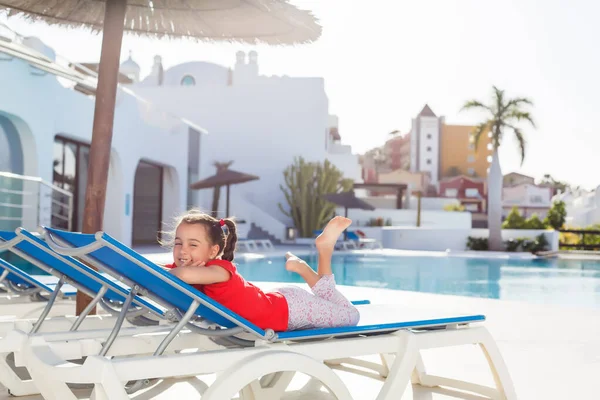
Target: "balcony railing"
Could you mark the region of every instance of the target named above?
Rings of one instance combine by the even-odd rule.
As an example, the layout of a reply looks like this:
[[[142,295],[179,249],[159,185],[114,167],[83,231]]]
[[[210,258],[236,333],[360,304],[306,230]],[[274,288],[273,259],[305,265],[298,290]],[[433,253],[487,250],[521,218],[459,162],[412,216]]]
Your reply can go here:
[[[68,191],[44,181],[40,178],[20,175],[6,172],[0,172],[0,230],[13,230],[19,227],[34,231],[41,225],[72,231],[73,209],[73,195]]]

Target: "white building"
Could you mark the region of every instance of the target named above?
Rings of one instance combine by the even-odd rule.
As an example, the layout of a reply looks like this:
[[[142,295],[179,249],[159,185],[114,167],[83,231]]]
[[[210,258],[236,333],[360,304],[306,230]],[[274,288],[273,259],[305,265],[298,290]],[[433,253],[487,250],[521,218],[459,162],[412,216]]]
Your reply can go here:
[[[283,172],[299,155],[308,161],[323,162],[326,158],[342,171],[345,177],[361,182],[361,174],[358,155],[352,154],[350,146],[341,145],[337,118],[329,114],[328,100],[322,78],[269,77],[260,75],[257,52],[252,51],[248,54],[237,52],[235,66],[231,68],[206,62],[189,62],[163,70],[161,57],[155,57],[151,75],[130,86],[133,91],[163,108],[205,127],[211,133],[202,138],[198,177],[203,178],[215,174],[214,161],[234,161],[231,169],[260,176],[259,180],[231,187],[231,214],[255,224],[277,238],[283,238],[286,226],[291,226],[291,220],[279,210],[279,204],[289,209],[279,185],[284,184]],[[200,190],[196,199],[200,207],[209,210],[212,202],[212,189]],[[220,211],[224,210],[225,193],[222,193]]]
[[[156,231],[165,228],[161,224],[190,206],[198,206],[210,211],[212,190],[188,191],[189,183],[214,174],[213,161],[234,161],[232,169],[258,175],[261,180],[231,187],[231,209],[233,214],[255,224],[277,238],[283,238],[290,220],[281,213],[278,203],[288,208],[279,186],[284,182],[283,172],[299,155],[309,161],[323,162],[327,158],[344,172],[345,177],[360,181],[358,156],[340,142],[337,119],[329,114],[323,78],[264,77],[258,74],[257,52],[250,52],[248,62],[244,53],[238,53],[234,69],[204,62],[189,62],[163,70],[161,57],[155,57],[151,74],[140,81],[140,68],[131,57],[122,63],[120,82],[135,82],[127,86],[121,85],[117,95],[104,224],[105,230],[127,245],[156,242]],[[64,201],[63,189],[72,194],[74,212],[71,229],[81,230],[87,174],[87,163],[93,123],[95,79],[80,66],[57,61],[54,51],[36,38],[21,38],[14,34],[0,39],[0,169],[4,174],[0,179],[0,195],[8,198],[16,207],[3,207],[0,211],[0,229],[11,229],[20,225],[33,230],[38,225],[60,225],[65,210],[57,210],[52,201]],[[42,184],[6,176],[6,172],[41,179]],[[225,209],[225,190],[222,191],[220,210]],[[331,127],[337,128],[338,138],[331,136]],[[31,200],[24,195],[31,192]]]
[[[596,224],[600,224],[600,186],[591,191],[580,189],[557,194],[553,197],[552,201],[561,201],[565,202],[565,207],[567,215],[565,225],[576,228],[585,228]]]
[[[54,51],[36,38],[21,38],[15,35],[0,38],[0,156],[0,195],[3,205],[0,209],[0,229],[13,229],[19,226],[34,230],[41,224],[68,228],[68,209],[59,205],[71,193],[73,201],[71,229],[81,231],[94,109],[94,93],[95,80],[57,61]],[[189,138],[200,136],[202,129],[164,112],[145,101],[120,89],[117,94],[104,221],[104,230],[126,244],[139,243],[156,243],[157,231],[162,229],[161,221],[187,208],[188,203],[188,169],[198,168],[199,160],[188,147]]]
[[[444,120],[442,117],[438,118],[433,112],[429,106],[425,106],[418,116],[412,120],[412,126],[410,134],[410,172],[429,172],[431,179],[431,184],[437,185],[439,181],[440,157],[440,133]]]
[[[545,217],[552,204],[552,189],[549,187],[545,187],[527,183],[510,186],[503,187],[503,215],[505,218],[514,206],[518,208],[522,216],[529,217],[535,213],[541,220]]]

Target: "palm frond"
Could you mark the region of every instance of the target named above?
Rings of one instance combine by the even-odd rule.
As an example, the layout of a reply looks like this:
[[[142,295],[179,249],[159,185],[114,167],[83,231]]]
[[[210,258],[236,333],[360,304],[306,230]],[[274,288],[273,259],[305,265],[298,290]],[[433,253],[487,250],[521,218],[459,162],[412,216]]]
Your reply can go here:
[[[507,128],[508,127],[514,131],[515,136],[517,139],[517,144],[519,148],[521,155],[521,165],[523,164],[525,156],[526,150],[526,144],[527,144],[522,131],[518,128],[512,125],[507,124]]]
[[[487,110],[493,113],[493,110],[488,106],[476,100],[471,100],[469,101],[468,101],[462,106],[460,111],[474,109],[482,109]]]
[[[474,130],[472,132],[473,137],[474,135],[474,139],[475,151],[479,150],[478,149],[478,145],[481,137],[487,130],[491,130],[492,123],[491,119],[487,121],[482,123],[476,126]]]
[[[509,110],[514,109],[521,105],[525,105],[524,104],[532,106],[533,105],[533,101],[531,99],[523,97],[518,97],[510,100],[506,103],[506,109]]]
[[[518,121],[526,121],[530,123],[534,128],[536,127],[535,120],[534,122],[533,118],[529,112],[525,112],[515,109],[513,110],[509,110],[509,111],[505,116],[505,120],[509,120],[514,119]]]
[[[493,100],[495,101],[495,105],[494,114],[496,120],[501,119],[504,108],[504,90],[501,90],[495,86],[493,86],[494,93]]]

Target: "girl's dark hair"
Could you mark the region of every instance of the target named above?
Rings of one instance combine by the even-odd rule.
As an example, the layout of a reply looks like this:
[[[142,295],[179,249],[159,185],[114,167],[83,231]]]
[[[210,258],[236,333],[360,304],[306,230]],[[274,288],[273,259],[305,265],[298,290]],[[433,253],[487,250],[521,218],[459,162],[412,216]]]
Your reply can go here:
[[[222,260],[233,261],[234,257],[234,253],[237,241],[236,225],[232,218],[228,218],[223,220],[227,230],[227,235],[220,223],[220,220],[198,210],[192,209],[175,219],[174,228],[168,231],[162,232],[162,236],[166,240],[161,240],[160,244],[166,247],[173,248],[177,228],[181,223],[192,224],[198,224],[203,225],[206,229],[207,235],[212,245],[219,245],[219,251],[217,256],[221,255]]]

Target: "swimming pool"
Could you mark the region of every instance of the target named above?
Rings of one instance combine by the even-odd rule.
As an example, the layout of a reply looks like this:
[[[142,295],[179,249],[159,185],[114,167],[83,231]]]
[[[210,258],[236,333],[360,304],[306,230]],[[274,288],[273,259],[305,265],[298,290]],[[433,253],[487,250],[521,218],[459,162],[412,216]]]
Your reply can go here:
[[[360,255],[334,255],[332,266],[338,284],[347,285],[474,297],[523,301],[534,303],[562,305],[600,309],[600,260],[528,259],[503,259],[464,257],[451,257]],[[236,260],[240,272],[248,281],[302,282],[301,277],[284,269],[284,257],[271,257],[248,260],[244,259]],[[44,273],[8,252],[1,255],[30,273]],[[316,257],[305,258],[316,269]]]
[[[600,260],[528,259],[502,259],[459,257],[396,256],[359,255],[334,256],[332,266],[338,284],[465,296],[530,302],[535,303],[595,308],[600,310]],[[303,282],[299,276],[284,269],[284,257],[240,261],[237,268],[246,279],[254,281]],[[315,257],[310,257],[306,260],[315,268],[317,263]]]

